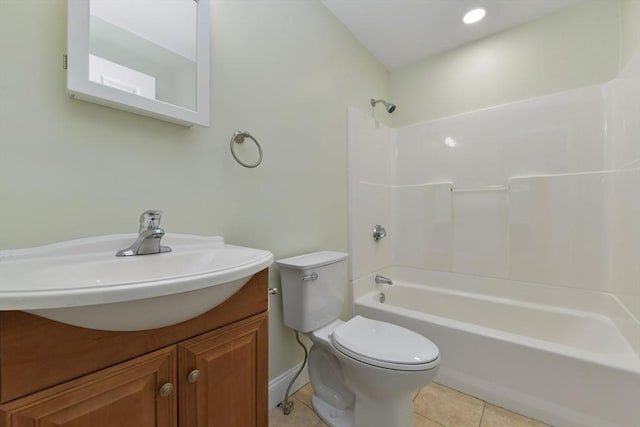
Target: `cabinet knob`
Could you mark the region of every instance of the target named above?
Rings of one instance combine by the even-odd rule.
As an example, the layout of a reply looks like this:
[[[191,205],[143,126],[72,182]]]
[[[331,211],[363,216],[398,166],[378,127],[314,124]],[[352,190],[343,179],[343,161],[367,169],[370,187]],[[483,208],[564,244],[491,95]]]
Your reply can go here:
[[[159,393],[161,397],[165,397],[169,396],[172,392],[174,387],[172,383],[164,383],[166,384],[162,385],[159,391]]]
[[[200,371],[198,370],[192,370],[188,375],[187,379],[189,383],[196,383],[200,376]]]

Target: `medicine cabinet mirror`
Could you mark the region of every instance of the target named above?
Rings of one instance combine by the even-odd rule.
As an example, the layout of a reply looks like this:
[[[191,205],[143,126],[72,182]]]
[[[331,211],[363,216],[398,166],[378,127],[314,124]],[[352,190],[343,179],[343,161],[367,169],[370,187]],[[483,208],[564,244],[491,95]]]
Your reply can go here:
[[[210,30],[209,0],[68,0],[67,90],[71,97],[188,126],[195,124],[209,126]]]

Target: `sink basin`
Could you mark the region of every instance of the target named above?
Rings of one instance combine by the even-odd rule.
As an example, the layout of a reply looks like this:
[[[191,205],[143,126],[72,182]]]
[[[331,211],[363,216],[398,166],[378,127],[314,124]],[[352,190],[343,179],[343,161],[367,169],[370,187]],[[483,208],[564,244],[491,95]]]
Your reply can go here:
[[[268,251],[225,244],[223,237],[166,233],[161,243],[172,248],[173,252],[129,257],[115,257],[117,251],[130,245],[137,238],[136,234],[111,235],[81,239],[32,248],[0,251],[0,310],[21,310],[64,323],[99,330],[125,331],[151,329],[172,325],[195,317],[222,303],[241,288],[255,274],[273,263],[273,255]]]

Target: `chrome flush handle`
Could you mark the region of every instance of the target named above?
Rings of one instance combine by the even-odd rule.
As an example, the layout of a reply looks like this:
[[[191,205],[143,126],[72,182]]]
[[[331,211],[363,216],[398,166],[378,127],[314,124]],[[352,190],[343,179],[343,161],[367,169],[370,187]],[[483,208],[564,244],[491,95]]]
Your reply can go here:
[[[317,280],[319,276],[318,275],[316,272],[312,272],[311,274],[305,275],[303,277],[303,281],[313,281]]]

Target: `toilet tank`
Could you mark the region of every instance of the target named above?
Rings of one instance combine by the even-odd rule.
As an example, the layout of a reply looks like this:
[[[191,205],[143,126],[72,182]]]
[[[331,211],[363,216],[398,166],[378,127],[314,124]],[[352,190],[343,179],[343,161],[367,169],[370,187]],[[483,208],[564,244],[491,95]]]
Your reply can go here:
[[[343,306],[346,278],[346,263],[347,253],[327,251],[322,251],[279,260],[275,260],[280,268],[284,321],[285,325],[301,332],[308,332],[319,328],[339,318]]]

